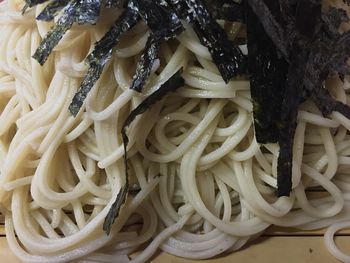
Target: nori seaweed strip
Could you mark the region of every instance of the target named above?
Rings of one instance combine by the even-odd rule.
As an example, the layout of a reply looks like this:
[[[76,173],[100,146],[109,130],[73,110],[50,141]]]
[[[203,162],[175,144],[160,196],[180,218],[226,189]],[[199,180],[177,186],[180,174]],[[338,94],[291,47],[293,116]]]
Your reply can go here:
[[[231,0],[214,0],[209,3],[209,6],[211,10],[211,13],[214,19],[223,19],[227,21],[236,22],[243,22],[244,20],[244,7],[242,3],[238,3]]]
[[[264,28],[266,33],[270,36],[275,45],[282,54],[287,61],[289,61],[289,50],[290,44],[284,30],[276,20],[272,14],[270,10],[263,0],[246,0],[252,9],[259,19]]]
[[[122,0],[107,0],[105,4],[106,7],[109,8],[121,7],[123,6],[123,2],[125,1]]]
[[[125,180],[125,185],[121,189],[117,196],[117,197],[106,217],[104,222],[103,229],[108,235],[115,220],[119,213],[121,207],[125,202],[129,187],[129,182],[127,158],[127,147],[129,140],[126,134],[126,129],[133,121],[137,116],[145,112],[153,105],[160,100],[166,95],[170,92],[172,92],[184,85],[184,80],[181,76],[182,72],[182,68],[172,76],[156,91],[150,95],[133,110],[131,112],[126,120],[123,125],[121,132],[123,141],[124,149]]]
[[[101,1],[99,0],[79,0],[79,7],[77,10],[75,23],[76,22],[79,24],[83,24],[87,23],[92,24],[96,24],[100,11],[100,5]]]
[[[59,19],[52,30],[48,33],[42,41],[32,57],[38,61],[42,65],[44,64],[55,46],[56,46],[68,29],[70,29],[73,24],[75,20],[74,14],[76,13],[76,9],[78,5],[78,1],[71,1],[67,6],[63,14]]]
[[[130,88],[137,91],[137,92],[141,92],[142,89],[145,83],[151,72],[153,65],[158,53],[160,46],[160,41],[159,37],[158,37],[152,33],[149,35],[145,48],[137,65],[135,74]]]
[[[313,47],[312,54],[306,73],[305,84],[305,88],[309,93],[309,94],[321,111],[325,117],[334,111],[337,111],[341,113],[345,116],[350,119],[350,107],[343,103],[332,98],[328,90],[324,88],[324,81],[337,73],[341,79],[346,75],[350,75],[350,68],[347,62],[347,60],[350,54],[350,31],[345,32],[342,36],[336,32],[334,36],[338,35],[337,39],[333,40],[327,40],[325,35],[322,35],[323,39],[316,42]]]
[[[330,7],[327,13],[326,14],[322,14],[322,19],[325,25],[326,25],[324,28],[331,37],[336,37],[340,36],[338,31],[341,24],[341,23],[350,21],[348,15],[347,17],[347,12],[343,9],[340,8]]]
[[[35,59],[42,65],[44,64],[55,46],[56,46],[66,32],[67,30],[71,28],[74,22],[83,23],[95,23],[98,17],[99,13],[99,0],[72,0],[66,7],[62,16],[58,20],[54,27],[45,37],[41,42],[34,54],[33,57]]]
[[[44,9],[36,18],[37,20],[46,21],[50,21],[54,19],[54,18],[58,13],[60,11],[71,1],[69,0],[54,0],[50,2]]]
[[[116,198],[116,199],[112,205],[111,208],[106,216],[105,221],[104,219],[103,230],[107,233],[105,234],[109,235],[113,224],[116,218],[118,217],[121,206],[125,203],[129,188],[129,185],[128,178],[124,185],[120,190]],[[127,178],[129,177],[127,176],[126,176]]]
[[[190,8],[194,11],[194,16],[195,20],[193,24],[194,29],[202,44],[207,47],[211,55],[223,78],[226,83],[235,76],[246,73],[246,63],[245,58],[240,49],[237,47],[229,40],[225,31],[213,18],[210,13],[204,0],[185,0]]]
[[[293,58],[290,65],[287,77],[285,92],[281,112],[281,126],[279,134],[279,140],[278,140],[280,148],[278,159],[277,172],[277,182],[278,186],[277,191],[278,196],[289,196],[292,186],[291,176],[292,174],[292,167],[293,147],[294,137],[297,121],[298,107],[301,101],[302,97],[303,80],[308,56],[307,55],[308,51],[302,48],[294,47],[294,51],[292,51]]]
[[[193,10],[189,8],[189,7],[186,2],[187,1],[179,0],[167,0],[167,1],[172,7],[175,12],[179,18],[187,21],[188,22],[193,22],[194,17]]]
[[[74,116],[76,116],[80,109],[89,92],[95,83],[99,78],[105,65],[109,60],[112,55],[112,51],[119,41],[120,37],[126,32],[130,30],[134,26],[135,26],[139,19],[138,15],[132,10],[126,9],[106,34],[95,44],[95,48],[88,56],[86,60],[90,67],[83,80],[78,91],[73,98],[69,108],[70,113]]]
[[[278,53],[273,43],[256,16],[248,5],[246,11],[248,50],[248,68],[250,80],[250,87],[253,104],[255,134],[256,138],[259,143],[270,143],[277,142],[280,136],[281,120],[281,110],[283,98],[285,90],[286,78],[289,65]],[[274,2],[278,5],[277,1]]]
[[[297,11],[295,22],[295,28],[296,36],[293,42],[293,48],[291,52],[291,61],[287,77],[286,88],[283,101],[281,115],[282,126],[281,126],[279,142],[280,150],[278,158],[277,174],[278,192],[278,196],[289,196],[292,186],[292,182],[291,178],[292,174],[292,163],[294,136],[297,123],[298,107],[302,99],[303,93],[303,87],[305,83],[305,77],[312,48],[311,44],[314,37],[321,27],[321,4],[312,0],[302,0],[299,4]],[[307,27],[304,23],[307,16],[313,16],[308,21]]]
[[[164,0],[130,0],[128,4],[128,8],[136,11],[147,24],[153,33],[157,35],[157,36],[166,40],[173,38],[178,34],[185,30],[179,18],[169,4]]]
[[[22,14],[24,14],[28,7],[29,8],[30,8],[39,4],[41,4],[50,0],[25,0],[25,4],[23,8],[22,9]]]

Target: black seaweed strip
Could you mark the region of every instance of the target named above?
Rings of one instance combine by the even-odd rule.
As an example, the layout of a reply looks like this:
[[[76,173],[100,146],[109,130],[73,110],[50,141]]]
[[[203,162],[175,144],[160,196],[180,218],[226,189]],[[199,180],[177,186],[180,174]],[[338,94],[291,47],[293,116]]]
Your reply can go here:
[[[50,2],[44,9],[36,18],[37,20],[46,21],[50,21],[54,19],[54,18],[58,13],[61,10],[71,1],[69,0],[54,0]]]
[[[63,14],[59,19],[52,30],[48,33],[42,41],[32,57],[38,61],[42,65],[44,64],[55,46],[56,46],[61,39],[65,33],[73,24],[75,19],[74,16],[78,4],[77,1],[71,1],[67,6]]]
[[[289,43],[288,38],[285,34],[285,32],[275,19],[273,15],[266,4],[261,0],[246,0],[254,12],[260,20],[264,28],[266,33],[270,36],[275,45],[287,61],[289,61]]]
[[[130,88],[139,92],[141,92],[142,89],[145,83],[151,72],[153,65],[158,53],[160,45],[160,40],[158,37],[151,33],[149,37],[148,38],[145,48],[137,65],[135,74]]]
[[[338,37],[339,35],[339,31],[338,31],[341,24],[341,23],[350,21],[345,10],[340,8],[330,7],[327,13],[323,13],[322,15],[322,19],[323,21],[328,34],[332,37]]]
[[[292,168],[293,146],[295,132],[297,121],[298,107],[302,99],[305,80],[306,72],[309,67],[309,60],[312,48],[311,43],[315,35],[321,27],[321,4],[310,0],[301,0],[299,4],[297,11],[295,23],[296,37],[293,44],[293,48],[291,52],[291,61],[287,77],[286,88],[283,101],[281,114],[282,128],[281,128],[279,141],[280,151],[278,159],[277,173],[278,173],[277,181],[278,185],[278,196],[289,196],[292,186],[292,181],[291,177],[292,173]],[[312,15],[312,19],[308,20],[309,23],[306,27],[303,23],[307,15]]]
[[[223,78],[226,83],[235,76],[246,73],[246,60],[240,49],[234,45],[232,41],[229,40],[225,31],[212,17],[204,1],[200,0],[186,0],[188,6],[194,10],[194,16],[195,20],[193,25],[194,29],[202,44],[206,46],[211,55]]]
[[[84,23],[94,24],[96,23],[99,16],[100,11],[100,7],[101,1],[99,0],[80,0],[79,6],[79,10],[77,10],[75,23],[76,22],[79,24],[86,24]]]
[[[289,196],[291,191],[292,183],[291,179],[292,169],[293,143],[297,120],[298,108],[302,98],[302,90],[305,71],[308,55],[308,51],[304,49],[300,49],[296,46],[292,52],[292,59],[289,69],[284,97],[282,105],[281,118],[281,125],[279,141],[280,150],[278,158],[277,174],[278,192],[278,196]]]
[[[225,31],[217,23],[213,21],[203,26],[196,21],[193,25],[194,29],[200,40],[203,45],[207,47],[224,81],[227,83],[235,76],[245,74],[246,72],[246,60],[240,49],[231,41],[227,38]]]
[[[120,209],[121,205],[125,203],[126,197],[129,187],[128,165],[127,160],[127,147],[129,140],[126,134],[126,129],[133,121],[137,116],[145,112],[153,105],[160,100],[166,95],[170,92],[172,92],[184,85],[184,80],[181,76],[182,72],[182,68],[171,77],[156,91],[149,96],[131,112],[126,120],[123,125],[121,132],[123,141],[124,149],[125,180],[126,184],[122,188],[118,194],[116,199],[106,217],[103,227],[104,231],[109,234],[112,226],[116,218],[119,214]]]
[[[125,203],[129,188],[129,185],[128,180],[123,187],[120,190],[116,198],[116,199],[112,205],[111,208],[106,216],[103,226],[103,230],[105,231],[107,235],[109,235],[113,224],[116,218],[118,217],[121,206]]]
[[[120,38],[123,34],[131,29],[137,23],[139,19],[136,13],[132,10],[126,9],[122,14],[117,20],[108,32],[104,35],[102,39],[95,44],[95,48],[88,56],[86,60],[90,67],[83,80],[78,91],[73,98],[71,103],[69,107],[69,110],[73,116],[76,116],[82,106],[85,99],[93,86],[99,78],[101,74],[104,67],[109,60],[112,54],[113,47],[118,43]]]
[[[307,68],[305,82],[305,88],[309,93],[316,104],[322,112],[324,116],[327,116],[334,111],[338,111],[348,118],[350,119],[350,107],[336,100],[332,97],[327,89],[325,89],[323,84],[326,79],[337,73],[340,77],[350,74],[350,69],[347,60],[350,54],[349,46],[350,44],[350,30],[342,35],[338,35],[336,40],[325,43],[318,41],[316,43],[313,47],[312,59]],[[325,41],[325,35],[323,35],[323,40]]]
[[[178,88],[184,85],[184,80],[181,76],[182,72],[182,68],[179,70],[164,83],[161,87],[146,98],[145,98],[143,102],[134,109],[129,115],[123,126],[122,133],[126,133],[125,132],[126,127],[130,125],[135,118],[139,115],[145,112],[154,104],[161,99],[167,94],[170,92],[174,91]]]
[[[164,0],[130,0],[128,4],[128,8],[136,11],[147,24],[153,33],[159,37],[166,40],[174,37],[178,34],[185,30],[179,18],[169,4]]]
[[[285,90],[286,78],[289,65],[278,53],[273,43],[256,16],[249,6],[246,7],[247,18],[248,58],[248,67],[250,79],[250,88],[253,102],[254,124],[256,138],[259,143],[270,143],[277,142],[280,136],[281,120],[281,111],[283,98]],[[274,2],[278,5],[278,2]]]
[[[101,59],[106,58],[106,52],[111,53],[114,46],[119,42],[120,38],[124,33],[128,31],[133,27],[134,27],[139,20],[138,14],[133,11],[134,10],[126,9],[125,10],[105,35],[96,43],[95,42],[95,47],[93,51],[87,56],[86,60],[88,64],[94,63],[99,64]],[[107,55],[107,59],[108,59],[111,54]],[[104,65],[107,61],[102,61]]]
[[[211,11],[211,13],[214,19],[223,19],[227,21],[237,22],[239,21],[240,22],[244,21],[244,8],[242,3],[238,3],[234,2],[231,0],[216,0],[209,3],[209,4]]]
[[[121,7],[123,6],[123,2],[125,1],[122,0],[107,0],[105,4],[106,7],[109,8]]]
[[[25,1],[26,3],[24,7],[23,6],[22,13],[24,13],[28,7],[29,8],[30,8],[39,4],[41,4],[50,0],[27,0]]]
[[[187,1],[179,0],[167,0],[167,1],[172,7],[175,12],[179,18],[187,21],[188,22],[192,22],[194,18],[193,17],[193,12],[188,6],[186,2]]]

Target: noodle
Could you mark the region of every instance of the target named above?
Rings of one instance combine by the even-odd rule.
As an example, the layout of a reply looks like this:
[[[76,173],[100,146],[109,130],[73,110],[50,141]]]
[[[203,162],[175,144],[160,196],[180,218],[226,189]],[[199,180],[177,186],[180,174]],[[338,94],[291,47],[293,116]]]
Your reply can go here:
[[[338,249],[333,241],[335,231],[349,227],[350,209],[350,138],[347,132],[350,128],[350,121],[337,111],[324,118],[311,101],[305,101],[300,107],[293,151],[293,189],[290,197],[276,197],[278,145],[273,144],[259,145],[255,140],[248,80],[232,80],[226,85],[214,64],[208,51],[200,42],[189,25],[185,25],[187,30],[175,41],[161,45],[160,54],[142,95],[129,89],[137,59],[149,36],[145,24],[138,25],[124,37],[86,101],[84,109],[74,119],[67,109],[87,68],[84,59],[112,22],[114,13],[107,10],[97,26],[75,26],[67,33],[42,67],[31,56],[50,27],[50,23],[35,21],[43,5],[20,15],[21,1],[9,0],[0,4],[0,32],[4,40],[0,44],[0,201],[5,220],[6,235],[10,247],[17,257],[26,262],[64,262],[74,260],[85,262],[145,262],[159,249],[177,256],[195,259],[211,258],[224,252],[238,250],[250,240],[255,238],[271,225],[312,229],[330,226],[325,235],[325,245],[336,258],[348,262],[350,258]],[[103,222],[124,181],[123,145],[120,131],[127,116],[144,98],[157,89],[182,66],[184,71],[185,86],[168,96],[135,120],[129,129],[128,160],[130,168],[130,193],[108,237],[102,230]],[[337,98],[345,103],[350,100],[344,85],[338,83],[330,87]],[[316,196],[308,190],[311,186],[324,189],[324,195]]]

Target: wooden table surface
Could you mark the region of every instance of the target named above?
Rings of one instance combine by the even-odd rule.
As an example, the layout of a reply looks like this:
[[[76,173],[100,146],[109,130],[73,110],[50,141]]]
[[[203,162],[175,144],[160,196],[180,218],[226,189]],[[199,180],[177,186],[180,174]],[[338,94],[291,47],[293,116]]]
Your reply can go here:
[[[298,231],[294,229],[284,229],[276,227],[270,227],[265,233],[255,241],[247,244],[241,250],[231,254],[208,260],[204,260],[199,262],[222,263],[240,262],[249,263],[281,263],[297,263],[322,262],[329,263],[338,262],[327,250],[324,245],[323,234],[325,230],[309,231]],[[9,248],[6,239],[3,222],[3,218],[0,215],[0,262],[12,263],[21,262],[13,254]],[[180,258],[160,252],[149,262],[156,263],[198,263],[199,261],[189,260]],[[336,242],[343,251],[350,253],[350,230],[345,230],[337,233]]]

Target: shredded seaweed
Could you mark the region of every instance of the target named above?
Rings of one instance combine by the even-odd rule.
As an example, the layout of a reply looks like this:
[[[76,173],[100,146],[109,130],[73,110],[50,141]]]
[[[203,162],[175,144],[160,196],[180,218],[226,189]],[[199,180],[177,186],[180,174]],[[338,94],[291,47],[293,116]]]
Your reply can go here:
[[[100,0],[79,0],[79,6],[75,15],[76,19],[74,20],[79,24],[87,24],[85,23],[92,24],[96,24],[100,11]]]
[[[160,38],[167,40],[173,38],[184,30],[184,28],[179,18],[169,4],[164,0],[129,0],[128,7],[136,12],[138,12],[141,17],[147,24],[152,32]]]
[[[124,1],[125,0],[106,0],[105,6],[108,8],[123,7]]]
[[[288,38],[285,33],[281,25],[278,23],[268,7],[263,0],[246,0],[249,4],[252,9],[259,19],[265,30],[265,31],[269,36],[275,45],[278,49],[283,55],[286,60],[289,60],[289,47]]]
[[[193,11],[194,16],[193,27],[202,44],[208,48],[213,60],[220,72],[223,78],[226,83],[234,77],[238,75],[242,75],[246,73],[246,61],[244,56],[239,48],[233,44],[233,42],[229,40],[225,31],[216,21],[212,16],[204,0],[186,0],[188,5]]]
[[[25,4],[23,8],[22,9],[22,14],[24,14],[27,9],[42,3],[49,1],[50,0],[25,0]]]
[[[53,49],[58,43],[66,32],[67,30],[71,28],[75,20],[74,14],[76,13],[76,9],[78,5],[78,1],[72,1],[66,7],[63,14],[59,19],[52,30],[49,32],[41,42],[34,54],[33,57],[35,59],[42,65],[45,63],[48,57],[51,53]]]
[[[112,51],[119,41],[121,36],[135,26],[139,19],[138,15],[134,11],[130,9],[126,9],[110,29],[103,37],[102,39],[95,44],[94,50],[90,53],[86,59],[87,63],[89,64],[89,68],[82,82],[78,91],[73,98],[71,103],[69,107],[69,110],[73,116],[77,115],[85,100],[88,94],[93,86],[99,78],[102,73],[104,67],[109,60],[112,55]]]
[[[151,72],[153,65],[159,50],[160,45],[160,41],[159,37],[158,37],[152,33],[149,35],[145,48],[137,65],[135,74],[130,88],[137,91],[137,92],[141,92],[144,85]]]
[[[108,235],[115,220],[119,213],[121,207],[125,202],[129,187],[129,182],[127,156],[127,148],[129,141],[126,131],[127,127],[133,122],[138,115],[142,114],[148,110],[154,104],[162,99],[170,92],[172,92],[184,85],[184,80],[181,76],[182,72],[182,68],[172,76],[156,91],[149,96],[133,110],[131,112],[126,120],[123,125],[121,132],[123,141],[124,151],[125,178],[125,185],[121,189],[117,196],[115,201],[112,205],[110,210],[108,213],[104,222],[103,229]]]
[[[234,2],[233,0],[213,0],[208,3],[211,11],[211,13],[214,19],[222,19],[227,21],[238,22],[243,22],[244,20],[244,5],[241,3]]]
[[[53,20],[58,13],[71,1],[69,0],[54,0],[50,2],[36,18],[38,20],[45,21],[49,21]]]
[[[289,66],[285,59],[280,56],[273,43],[264,30],[263,26],[249,6],[246,6],[246,13],[248,48],[248,70],[250,81],[250,87],[253,104],[254,120],[255,134],[256,138],[259,143],[274,143],[279,140],[281,124],[281,115],[282,103],[285,90],[286,78]],[[279,6],[278,0],[274,2]]]
[[[311,98],[326,117],[335,110],[350,118],[350,107],[342,102],[335,100],[324,86],[325,81],[334,75],[338,75],[341,79],[350,74],[350,69],[346,61],[350,55],[350,31],[343,33],[338,30],[342,22],[348,22],[349,18],[344,10],[338,8],[330,7],[326,12],[322,12],[321,1],[313,0],[300,0],[296,1],[279,0],[281,14],[277,14],[272,5],[272,0],[246,0],[259,19],[265,31],[285,60],[289,63],[289,67],[281,111],[281,123],[279,133],[280,154],[278,160],[278,196],[288,196],[291,190],[292,158],[292,152],[298,107],[301,101]],[[272,102],[267,100],[259,102],[268,110],[267,104]],[[259,128],[259,123],[255,123],[255,129]],[[273,110],[264,112],[271,115]],[[254,82],[251,93],[254,94]]]
[[[42,65],[44,64],[54,48],[62,38],[65,33],[71,28],[74,22],[81,23],[79,24],[88,23],[94,24],[97,20],[100,8],[99,0],[73,0],[67,4],[63,14],[58,20],[54,27],[45,37],[41,42],[34,54],[33,57],[35,59]]]

